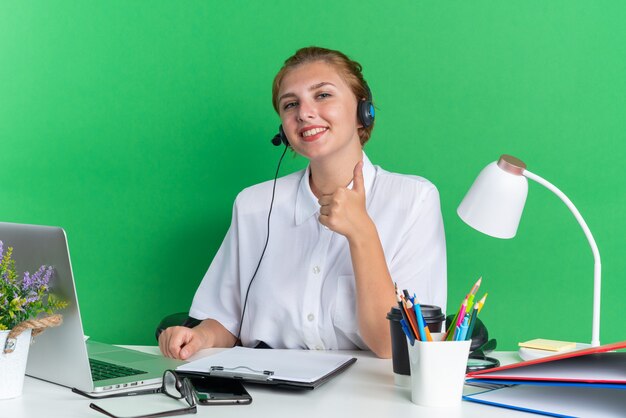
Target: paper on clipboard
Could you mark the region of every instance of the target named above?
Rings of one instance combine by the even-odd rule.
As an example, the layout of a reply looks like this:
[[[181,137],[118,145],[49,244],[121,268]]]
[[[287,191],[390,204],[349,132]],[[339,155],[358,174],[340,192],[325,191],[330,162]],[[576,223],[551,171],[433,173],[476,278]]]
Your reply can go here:
[[[305,383],[314,383],[343,368],[346,364],[350,364],[355,361],[354,357],[339,354],[323,353],[307,350],[279,349],[256,349],[241,347],[235,347],[210,356],[179,366],[177,370],[183,372],[193,372],[228,377],[239,377],[245,380],[270,380]]]

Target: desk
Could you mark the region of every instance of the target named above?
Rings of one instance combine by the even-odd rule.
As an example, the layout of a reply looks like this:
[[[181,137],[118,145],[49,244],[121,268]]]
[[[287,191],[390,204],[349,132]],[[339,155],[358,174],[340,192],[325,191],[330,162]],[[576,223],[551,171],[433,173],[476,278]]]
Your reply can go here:
[[[427,408],[414,405],[410,399],[410,389],[395,387],[393,378],[391,360],[380,360],[370,352],[350,351],[345,353],[358,357],[357,362],[341,374],[313,391],[284,391],[258,385],[248,385],[247,389],[253,398],[252,404],[247,406],[198,406],[197,417],[240,417],[244,415],[259,417],[292,417],[295,413],[299,418],[316,417],[360,417],[364,418],[379,417],[429,417],[440,418],[468,417],[493,418],[522,417],[528,418],[534,415],[507,409],[492,407],[469,402],[462,402],[459,408]],[[26,376],[22,397],[10,400],[0,401],[0,418],[25,418],[44,417],[48,418],[99,417],[105,416],[89,408],[90,400],[72,393],[69,389]],[[516,353],[512,352],[491,353],[505,364],[520,361]],[[158,354],[158,347],[141,347],[127,347]],[[138,397],[125,397],[136,401],[154,396],[168,398],[162,395],[147,395]],[[220,350],[203,350],[201,356]],[[466,386],[466,393],[477,390]],[[95,401],[103,406],[102,401]]]

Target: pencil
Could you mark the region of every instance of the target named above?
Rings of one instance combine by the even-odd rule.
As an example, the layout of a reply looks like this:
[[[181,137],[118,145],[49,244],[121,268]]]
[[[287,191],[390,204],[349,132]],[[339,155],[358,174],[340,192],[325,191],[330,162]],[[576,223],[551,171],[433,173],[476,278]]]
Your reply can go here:
[[[409,301],[407,303],[407,307],[414,312],[416,319],[417,327],[419,335],[421,341],[428,341],[424,327],[423,318],[421,314],[421,309],[419,304],[414,304]]]
[[[415,338],[415,334],[411,331],[410,326],[410,321],[407,315],[407,313],[403,305],[401,295],[397,294],[397,298],[402,317],[401,324],[404,323],[403,331],[405,326],[407,331],[411,334],[410,340],[412,340],[411,343],[413,345]]]
[[[476,295],[477,292],[479,287],[480,287],[482,279],[482,275],[477,281],[472,288],[470,292],[471,295]]]
[[[403,298],[402,297],[402,302],[403,308],[409,323],[410,328],[417,340],[418,338],[419,340],[419,334],[417,329],[417,325],[415,322],[415,317],[411,315],[411,314],[407,306],[407,301]]]
[[[467,296],[463,302],[461,306],[461,310],[459,312],[457,320],[456,326],[460,326],[462,322],[466,312],[468,304],[468,300],[469,296]]]
[[[402,308],[401,295],[397,290],[397,287],[396,289],[396,297],[399,308],[402,310],[403,306]]]
[[[472,306],[473,305],[475,296],[481,284],[482,279],[482,275],[476,282],[472,288],[469,294],[468,299],[468,306]]]
[[[457,311],[447,330],[443,337],[444,341],[453,339],[452,338],[452,334],[453,335],[456,324],[461,307],[460,306],[459,311]]]
[[[467,338],[465,339],[471,339],[474,327],[477,320],[478,308],[479,302],[476,302],[473,307],[471,316],[470,317],[468,329],[467,334]]]
[[[459,310],[452,321],[448,330],[444,336],[444,340],[453,341],[455,336],[454,331],[456,327],[460,327],[461,322],[465,314],[466,309],[467,305],[467,301],[469,297],[469,293],[463,301]]]
[[[488,293],[485,293],[485,294],[482,299],[478,302],[478,312],[479,314],[482,309],[484,304]]]

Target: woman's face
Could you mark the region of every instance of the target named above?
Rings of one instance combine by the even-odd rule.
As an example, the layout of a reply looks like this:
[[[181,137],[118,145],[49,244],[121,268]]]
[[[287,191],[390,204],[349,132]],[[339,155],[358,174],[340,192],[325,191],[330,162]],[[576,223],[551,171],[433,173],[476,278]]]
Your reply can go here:
[[[355,151],[354,147],[361,148],[358,132],[359,124],[357,120],[357,99],[350,88],[333,66],[321,61],[300,65],[287,73],[282,80],[278,94],[278,106],[283,128],[291,146],[295,151],[310,160],[314,160],[346,152]]]

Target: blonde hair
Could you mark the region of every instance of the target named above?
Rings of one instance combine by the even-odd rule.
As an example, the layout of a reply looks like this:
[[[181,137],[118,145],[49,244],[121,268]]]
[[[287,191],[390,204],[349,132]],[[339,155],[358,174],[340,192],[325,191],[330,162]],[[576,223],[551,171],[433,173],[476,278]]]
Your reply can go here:
[[[278,101],[278,92],[283,79],[288,72],[301,65],[314,62],[321,61],[334,66],[341,76],[351,89],[357,100],[371,100],[371,94],[362,74],[362,66],[357,62],[352,60],[339,51],[313,46],[298,49],[294,55],[285,60],[284,64],[275,77],[273,82],[272,91],[272,101],[275,111],[279,114]],[[374,126],[374,121],[367,129],[363,127],[358,129],[361,145],[364,145],[369,139]]]

